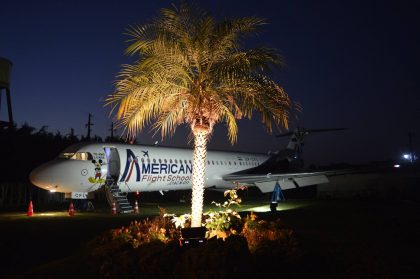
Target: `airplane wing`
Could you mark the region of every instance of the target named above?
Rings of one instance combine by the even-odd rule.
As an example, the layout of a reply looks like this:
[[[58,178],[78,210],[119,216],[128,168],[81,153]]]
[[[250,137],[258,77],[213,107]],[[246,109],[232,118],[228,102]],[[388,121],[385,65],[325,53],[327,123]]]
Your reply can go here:
[[[251,174],[241,173],[234,173],[226,175],[221,178],[226,181],[237,182],[248,185],[258,187],[263,193],[272,192],[274,188],[275,183],[278,181],[283,191],[284,190],[296,188],[313,185],[325,183],[329,183],[328,177],[333,176],[353,173],[357,170],[351,169],[344,169],[340,170],[321,171],[313,172],[306,172],[284,173]]]

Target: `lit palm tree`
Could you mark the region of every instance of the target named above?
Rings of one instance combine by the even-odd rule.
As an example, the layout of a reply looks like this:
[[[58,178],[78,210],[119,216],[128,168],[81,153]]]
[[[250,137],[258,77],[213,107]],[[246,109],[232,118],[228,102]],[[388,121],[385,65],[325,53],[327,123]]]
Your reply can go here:
[[[198,8],[181,1],[180,8],[162,9],[159,15],[149,24],[133,27],[128,30],[130,44],[126,50],[129,55],[138,55],[138,61],[132,65],[123,65],[117,78],[115,92],[107,98],[106,104],[117,110],[116,118],[129,137],[133,137],[146,126],[153,122],[152,127],[156,131],[160,130],[162,138],[174,133],[178,125],[187,124],[191,129],[194,141],[192,180],[192,227],[201,226],[207,145],[210,136],[216,123],[221,122],[227,126],[228,136],[232,145],[237,139],[238,130],[236,119],[251,118],[254,111],[260,113],[262,122],[270,133],[274,126],[287,128],[289,116],[293,104],[283,89],[265,74],[273,64],[282,65],[282,60],[275,50],[266,48],[243,49],[240,44],[243,38],[256,32],[259,27],[266,23],[263,19],[252,17],[233,19],[217,20]]]

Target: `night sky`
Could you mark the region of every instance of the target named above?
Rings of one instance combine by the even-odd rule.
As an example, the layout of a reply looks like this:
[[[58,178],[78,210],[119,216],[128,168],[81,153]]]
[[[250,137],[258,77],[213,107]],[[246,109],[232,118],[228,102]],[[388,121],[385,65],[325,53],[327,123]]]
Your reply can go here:
[[[419,99],[420,37],[420,13],[419,2],[397,1],[227,1],[202,1],[201,5],[218,17],[260,16],[267,19],[269,23],[258,37],[250,40],[248,45],[260,45],[278,48],[288,65],[283,70],[274,72],[274,78],[282,85],[292,98],[304,107],[298,121],[291,124],[312,128],[324,128],[347,127],[345,131],[308,135],[304,152],[307,164],[352,163],[366,163],[379,160],[398,159],[403,151],[407,150],[409,130],[415,134],[413,144],[416,150],[420,150],[420,103]],[[126,37],[123,33],[128,26],[147,22],[163,7],[168,7],[178,1],[127,1],[38,1],[2,0],[0,7],[0,56],[13,61],[11,94],[14,117],[19,126],[25,122],[37,128],[48,126],[48,131],[68,134],[73,127],[77,136],[86,135],[86,124],[89,112],[93,114],[93,133],[104,138],[109,134],[109,108],[104,108],[102,100],[113,91],[113,83],[122,63],[133,63],[133,58],[124,55]],[[288,140],[267,134],[257,118],[253,121],[245,120],[240,121],[238,142],[232,147],[228,142],[225,128],[219,124],[211,140],[209,148],[255,152],[274,151],[285,146]],[[181,127],[174,137],[163,140],[162,145],[185,146],[188,130]],[[152,133],[146,132],[138,136],[138,143],[154,143],[161,136],[152,137]],[[5,97],[2,93],[1,120],[6,120]]]

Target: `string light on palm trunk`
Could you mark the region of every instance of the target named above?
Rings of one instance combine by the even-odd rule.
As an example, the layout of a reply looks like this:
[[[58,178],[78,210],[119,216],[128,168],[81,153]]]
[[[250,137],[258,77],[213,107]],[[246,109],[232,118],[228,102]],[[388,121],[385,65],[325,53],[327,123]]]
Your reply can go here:
[[[201,225],[202,214],[203,208],[202,209],[204,194],[205,170],[205,165],[207,154],[207,147],[208,131],[203,129],[198,128],[193,131],[194,137],[194,144],[195,146],[193,156],[192,186],[192,214],[191,227],[200,227]]]

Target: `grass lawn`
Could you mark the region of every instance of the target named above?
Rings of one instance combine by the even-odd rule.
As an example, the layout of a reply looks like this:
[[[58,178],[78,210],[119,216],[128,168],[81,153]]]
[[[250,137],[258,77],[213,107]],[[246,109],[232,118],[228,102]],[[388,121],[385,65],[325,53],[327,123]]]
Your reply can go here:
[[[281,219],[287,227],[293,229],[305,252],[312,258],[311,265],[301,267],[315,269],[314,278],[415,278],[420,261],[418,250],[420,246],[420,204],[411,202],[374,201],[366,200],[289,200],[279,205],[277,213],[270,213],[265,201],[244,201],[240,209],[243,216],[253,210],[262,219]],[[87,243],[100,233],[110,229],[128,225],[132,221],[157,215],[159,210],[158,206],[165,208],[168,213],[182,214],[189,211],[189,204],[170,203],[164,204],[147,203],[139,205],[141,214],[111,215],[110,211],[90,213],[76,213],[75,217],[69,217],[66,212],[35,212],[35,216],[27,217],[24,212],[14,213],[0,213],[0,224],[1,278],[92,278],[85,257]],[[280,269],[277,277],[282,278]]]

